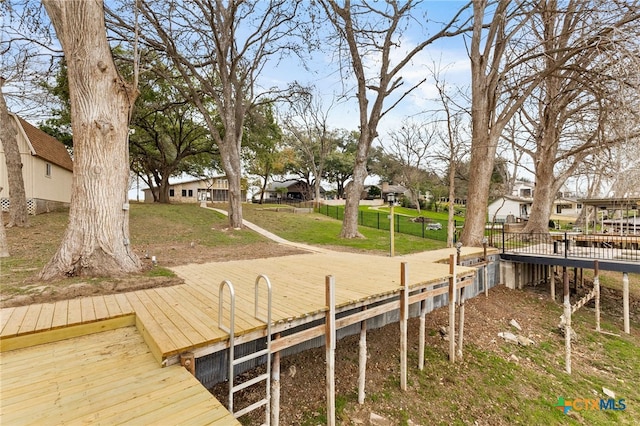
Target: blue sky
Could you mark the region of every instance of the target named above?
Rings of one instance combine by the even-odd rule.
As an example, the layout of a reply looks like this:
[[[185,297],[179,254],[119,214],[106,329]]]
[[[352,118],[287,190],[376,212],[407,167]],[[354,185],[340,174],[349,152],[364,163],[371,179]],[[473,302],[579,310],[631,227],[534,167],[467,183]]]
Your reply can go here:
[[[401,102],[380,124],[380,134],[394,128],[404,117],[414,115],[422,111],[438,108],[432,101],[437,95],[433,79],[429,77],[430,73],[429,69],[438,68],[449,86],[468,87],[470,79],[470,66],[463,38],[459,36],[454,38],[439,40],[414,57],[413,61],[401,73],[406,87],[410,87],[426,77],[427,81]],[[305,64],[310,71],[305,70],[293,57],[284,61],[277,67],[267,67],[260,80],[264,86],[276,85],[281,86],[295,80],[304,85],[313,85],[323,97],[325,105],[331,105],[332,101],[346,92],[353,95],[354,81],[342,81],[332,51],[317,55]],[[414,21],[400,39],[400,47],[391,54],[393,63],[404,57],[407,52],[432,32],[440,28],[441,24],[433,23],[430,27],[422,24],[422,20],[414,16]],[[423,1],[416,11],[420,18],[426,13],[427,17],[438,22],[448,21],[467,2],[451,0],[453,1]],[[333,127],[354,130],[358,127],[358,108],[356,99],[350,95],[333,108],[330,120]],[[369,58],[364,62],[370,64],[372,72],[377,70],[375,58]],[[403,93],[399,89],[395,95]]]

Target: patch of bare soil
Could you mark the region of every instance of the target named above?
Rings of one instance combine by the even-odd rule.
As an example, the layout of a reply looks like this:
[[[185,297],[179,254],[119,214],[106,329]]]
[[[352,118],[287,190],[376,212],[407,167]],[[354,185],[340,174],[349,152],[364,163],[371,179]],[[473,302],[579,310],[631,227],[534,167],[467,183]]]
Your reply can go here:
[[[79,282],[75,280],[71,282],[64,280],[49,282],[45,284],[33,278],[27,279],[17,292],[10,294],[3,293],[0,302],[0,307],[6,307],[21,306],[36,303],[45,303],[81,297],[119,293],[144,289],[172,286],[184,283],[181,278],[173,276],[150,276],[149,271],[154,267],[152,263],[152,256],[156,257],[158,266],[168,268],[193,263],[217,262],[283,256],[304,253],[300,249],[269,242],[262,242],[246,245],[222,247],[210,247],[199,245],[183,244],[160,244],[148,245],[134,248],[143,263],[144,273],[115,278],[103,279],[89,279]]]

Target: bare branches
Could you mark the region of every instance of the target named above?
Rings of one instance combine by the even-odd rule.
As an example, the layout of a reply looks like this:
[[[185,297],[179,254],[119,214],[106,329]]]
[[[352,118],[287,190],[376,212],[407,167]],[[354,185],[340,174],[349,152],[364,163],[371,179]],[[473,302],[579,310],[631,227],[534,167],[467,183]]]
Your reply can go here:
[[[463,18],[465,11],[470,7],[470,3],[463,7],[431,36],[427,36],[408,48],[402,44],[408,41],[403,38],[408,22],[412,22],[412,13],[419,13],[418,2],[409,1],[401,3],[395,1],[375,2],[351,2],[347,0],[341,3],[335,0],[321,0],[320,3],[338,38],[333,39],[336,46],[347,51],[343,56],[351,58],[348,64],[343,65],[355,76],[356,95],[359,108],[359,126],[360,134],[352,184],[348,194],[341,237],[352,238],[360,236],[357,230],[357,208],[367,172],[366,165],[371,144],[378,135],[377,128],[380,120],[426,80],[422,79],[402,92],[403,82],[402,72],[413,59],[428,46],[440,39],[461,34],[469,30],[470,17]],[[391,101],[391,106],[385,109],[384,105],[396,92],[400,92],[397,98]]]

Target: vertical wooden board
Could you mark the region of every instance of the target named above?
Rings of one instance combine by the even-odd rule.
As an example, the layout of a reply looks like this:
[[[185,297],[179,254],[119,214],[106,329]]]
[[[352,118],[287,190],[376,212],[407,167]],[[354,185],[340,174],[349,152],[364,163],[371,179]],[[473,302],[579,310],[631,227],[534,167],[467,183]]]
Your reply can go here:
[[[42,305],[42,309],[39,316],[35,329],[38,331],[51,329],[52,325],[53,318],[55,305],[54,303],[47,303]]]
[[[80,299],[81,315],[82,321],[83,323],[92,322],[96,320],[96,316],[93,302],[92,297],[84,297]]]
[[[6,308],[0,309],[0,335],[2,335],[2,333],[9,319],[13,313],[15,309],[15,307],[8,307],[10,308]]]
[[[28,306],[28,309],[23,320],[18,333],[19,334],[31,333],[35,330],[39,315],[42,309],[42,304],[34,304]]]
[[[54,328],[65,326],[67,325],[69,304],[69,300],[63,300],[55,302],[54,307],[54,312],[52,320],[52,324],[51,327]]]
[[[82,314],[81,310],[80,299],[72,299],[68,301],[67,320],[67,325],[82,323]]]
[[[94,308],[95,316],[97,320],[105,319],[109,318],[109,314],[104,297],[105,296],[97,296],[92,298],[93,300],[93,304]]]

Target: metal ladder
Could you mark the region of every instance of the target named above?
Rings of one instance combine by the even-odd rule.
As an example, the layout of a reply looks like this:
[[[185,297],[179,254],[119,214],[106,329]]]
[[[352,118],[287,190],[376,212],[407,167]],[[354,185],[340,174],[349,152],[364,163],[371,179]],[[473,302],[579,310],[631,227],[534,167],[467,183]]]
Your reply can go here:
[[[265,409],[266,425],[270,425],[270,400],[271,394],[270,390],[271,366],[271,322],[272,300],[272,288],[269,278],[261,273],[256,279],[254,287],[255,291],[254,314],[255,318],[266,323],[266,348],[245,356],[236,359],[234,354],[235,342],[235,291],[231,282],[227,280],[221,282],[219,288],[218,327],[229,334],[229,357],[228,376],[229,380],[228,409],[236,419],[264,405]],[[258,358],[266,354],[266,373],[260,375],[239,385],[234,386],[234,366]],[[265,380],[266,397],[236,412],[233,408],[234,393]],[[259,285],[262,280],[266,283],[268,299],[266,317],[259,315]],[[229,328],[223,324],[223,296],[225,287],[229,288],[230,304],[229,313],[230,317]]]

